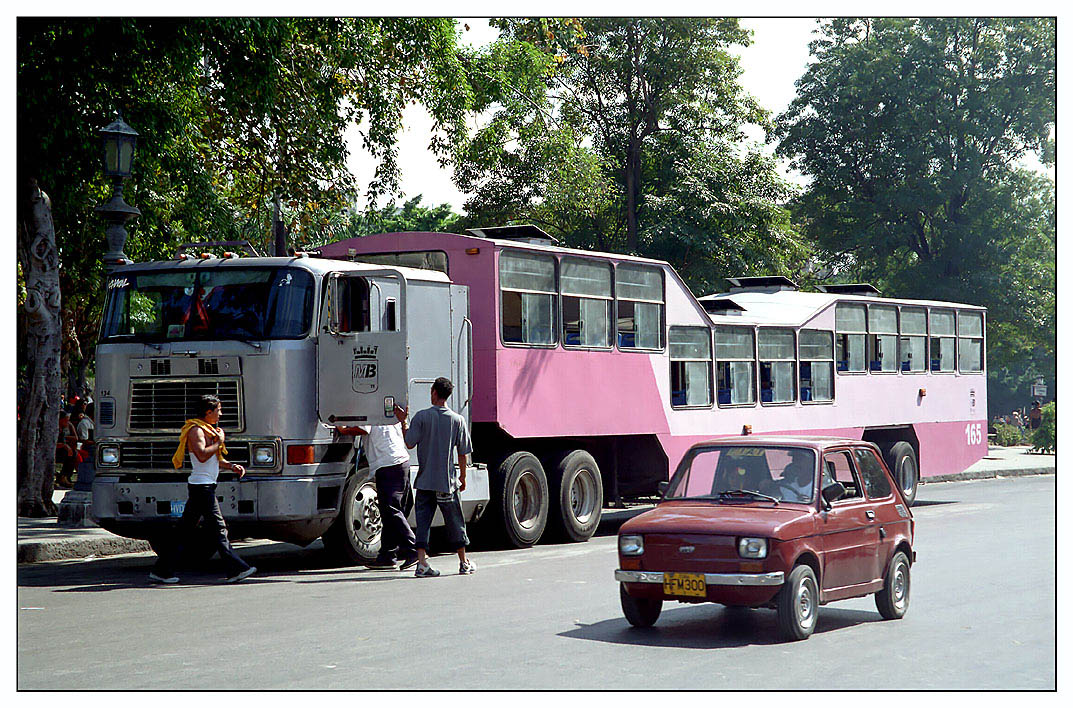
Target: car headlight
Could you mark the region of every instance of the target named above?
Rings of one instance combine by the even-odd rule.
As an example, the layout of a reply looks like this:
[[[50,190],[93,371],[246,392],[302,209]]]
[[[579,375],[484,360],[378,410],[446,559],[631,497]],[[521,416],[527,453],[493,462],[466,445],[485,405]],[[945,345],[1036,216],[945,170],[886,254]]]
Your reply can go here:
[[[118,466],[120,458],[120,453],[119,446],[115,444],[103,444],[99,446],[99,464],[102,466]]]
[[[738,549],[740,557],[754,559],[762,559],[767,556],[768,546],[766,538],[743,537],[738,540]]]
[[[619,550],[622,555],[631,556],[642,555],[644,551],[644,545],[643,536],[639,535],[619,535]]]
[[[260,444],[252,446],[251,455],[251,464],[255,466],[273,466],[275,463],[275,453],[276,449],[274,444]]]

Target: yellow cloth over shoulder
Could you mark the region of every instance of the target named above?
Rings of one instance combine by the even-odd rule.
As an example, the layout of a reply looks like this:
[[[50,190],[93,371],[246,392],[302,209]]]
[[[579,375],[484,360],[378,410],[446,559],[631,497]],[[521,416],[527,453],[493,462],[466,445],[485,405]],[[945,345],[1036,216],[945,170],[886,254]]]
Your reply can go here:
[[[172,458],[173,467],[179,470],[182,466],[186,451],[187,441],[187,436],[190,430],[196,427],[200,428],[208,434],[212,436],[216,436],[216,428],[202,419],[187,419],[180,433],[180,439],[178,447]],[[227,452],[225,445],[221,444],[216,456],[221,459]]]

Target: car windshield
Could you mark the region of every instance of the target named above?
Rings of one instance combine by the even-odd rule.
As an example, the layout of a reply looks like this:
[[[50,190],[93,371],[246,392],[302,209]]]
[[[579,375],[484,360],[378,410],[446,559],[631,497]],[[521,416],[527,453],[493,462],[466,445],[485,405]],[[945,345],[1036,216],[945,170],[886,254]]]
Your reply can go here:
[[[246,340],[300,338],[309,330],[312,315],[313,279],[307,271],[295,268],[237,268],[230,267],[116,274],[108,281],[108,295],[101,330],[101,342],[119,341]]]
[[[722,502],[765,500],[782,502],[809,503],[813,498],[817,466],[815,453],[811,449],[792,447],[753,447],[733,445],[729,446],[704,446],[690,450],[680,464],[669,485],[665,499],[709,499]]]

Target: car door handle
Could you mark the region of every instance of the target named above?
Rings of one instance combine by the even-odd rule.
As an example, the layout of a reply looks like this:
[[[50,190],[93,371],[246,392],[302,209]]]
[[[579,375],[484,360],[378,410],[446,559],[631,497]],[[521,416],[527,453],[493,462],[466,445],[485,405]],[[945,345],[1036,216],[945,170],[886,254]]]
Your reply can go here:
[[[871,510],[866,510],[866,515],[869,520],[874,520],[875,518],[875,512]]]

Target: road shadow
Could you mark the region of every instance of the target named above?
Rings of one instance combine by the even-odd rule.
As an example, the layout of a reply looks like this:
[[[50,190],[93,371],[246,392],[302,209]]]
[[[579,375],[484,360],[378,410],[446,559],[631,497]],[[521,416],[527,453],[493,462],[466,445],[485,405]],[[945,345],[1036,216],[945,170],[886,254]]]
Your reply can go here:
[[[649,628],[634,628],[622,617],[586,625],[578,623],[578,628],[557,634],[563,637],[616,644],[643,646],[701,649],[712,649],[779,644],[786,643],[778,634],[776,611],[765,609],[729,608],[710,604],[663,610],[656,624]],[[858,610],[822,608],[813,634],[819,635],[866,623],[883,621],[878,613]]]
[[[959,502],[952,500],[924,500],[918,499],[913,503],[912,508],[940,505],[955,504]]]

